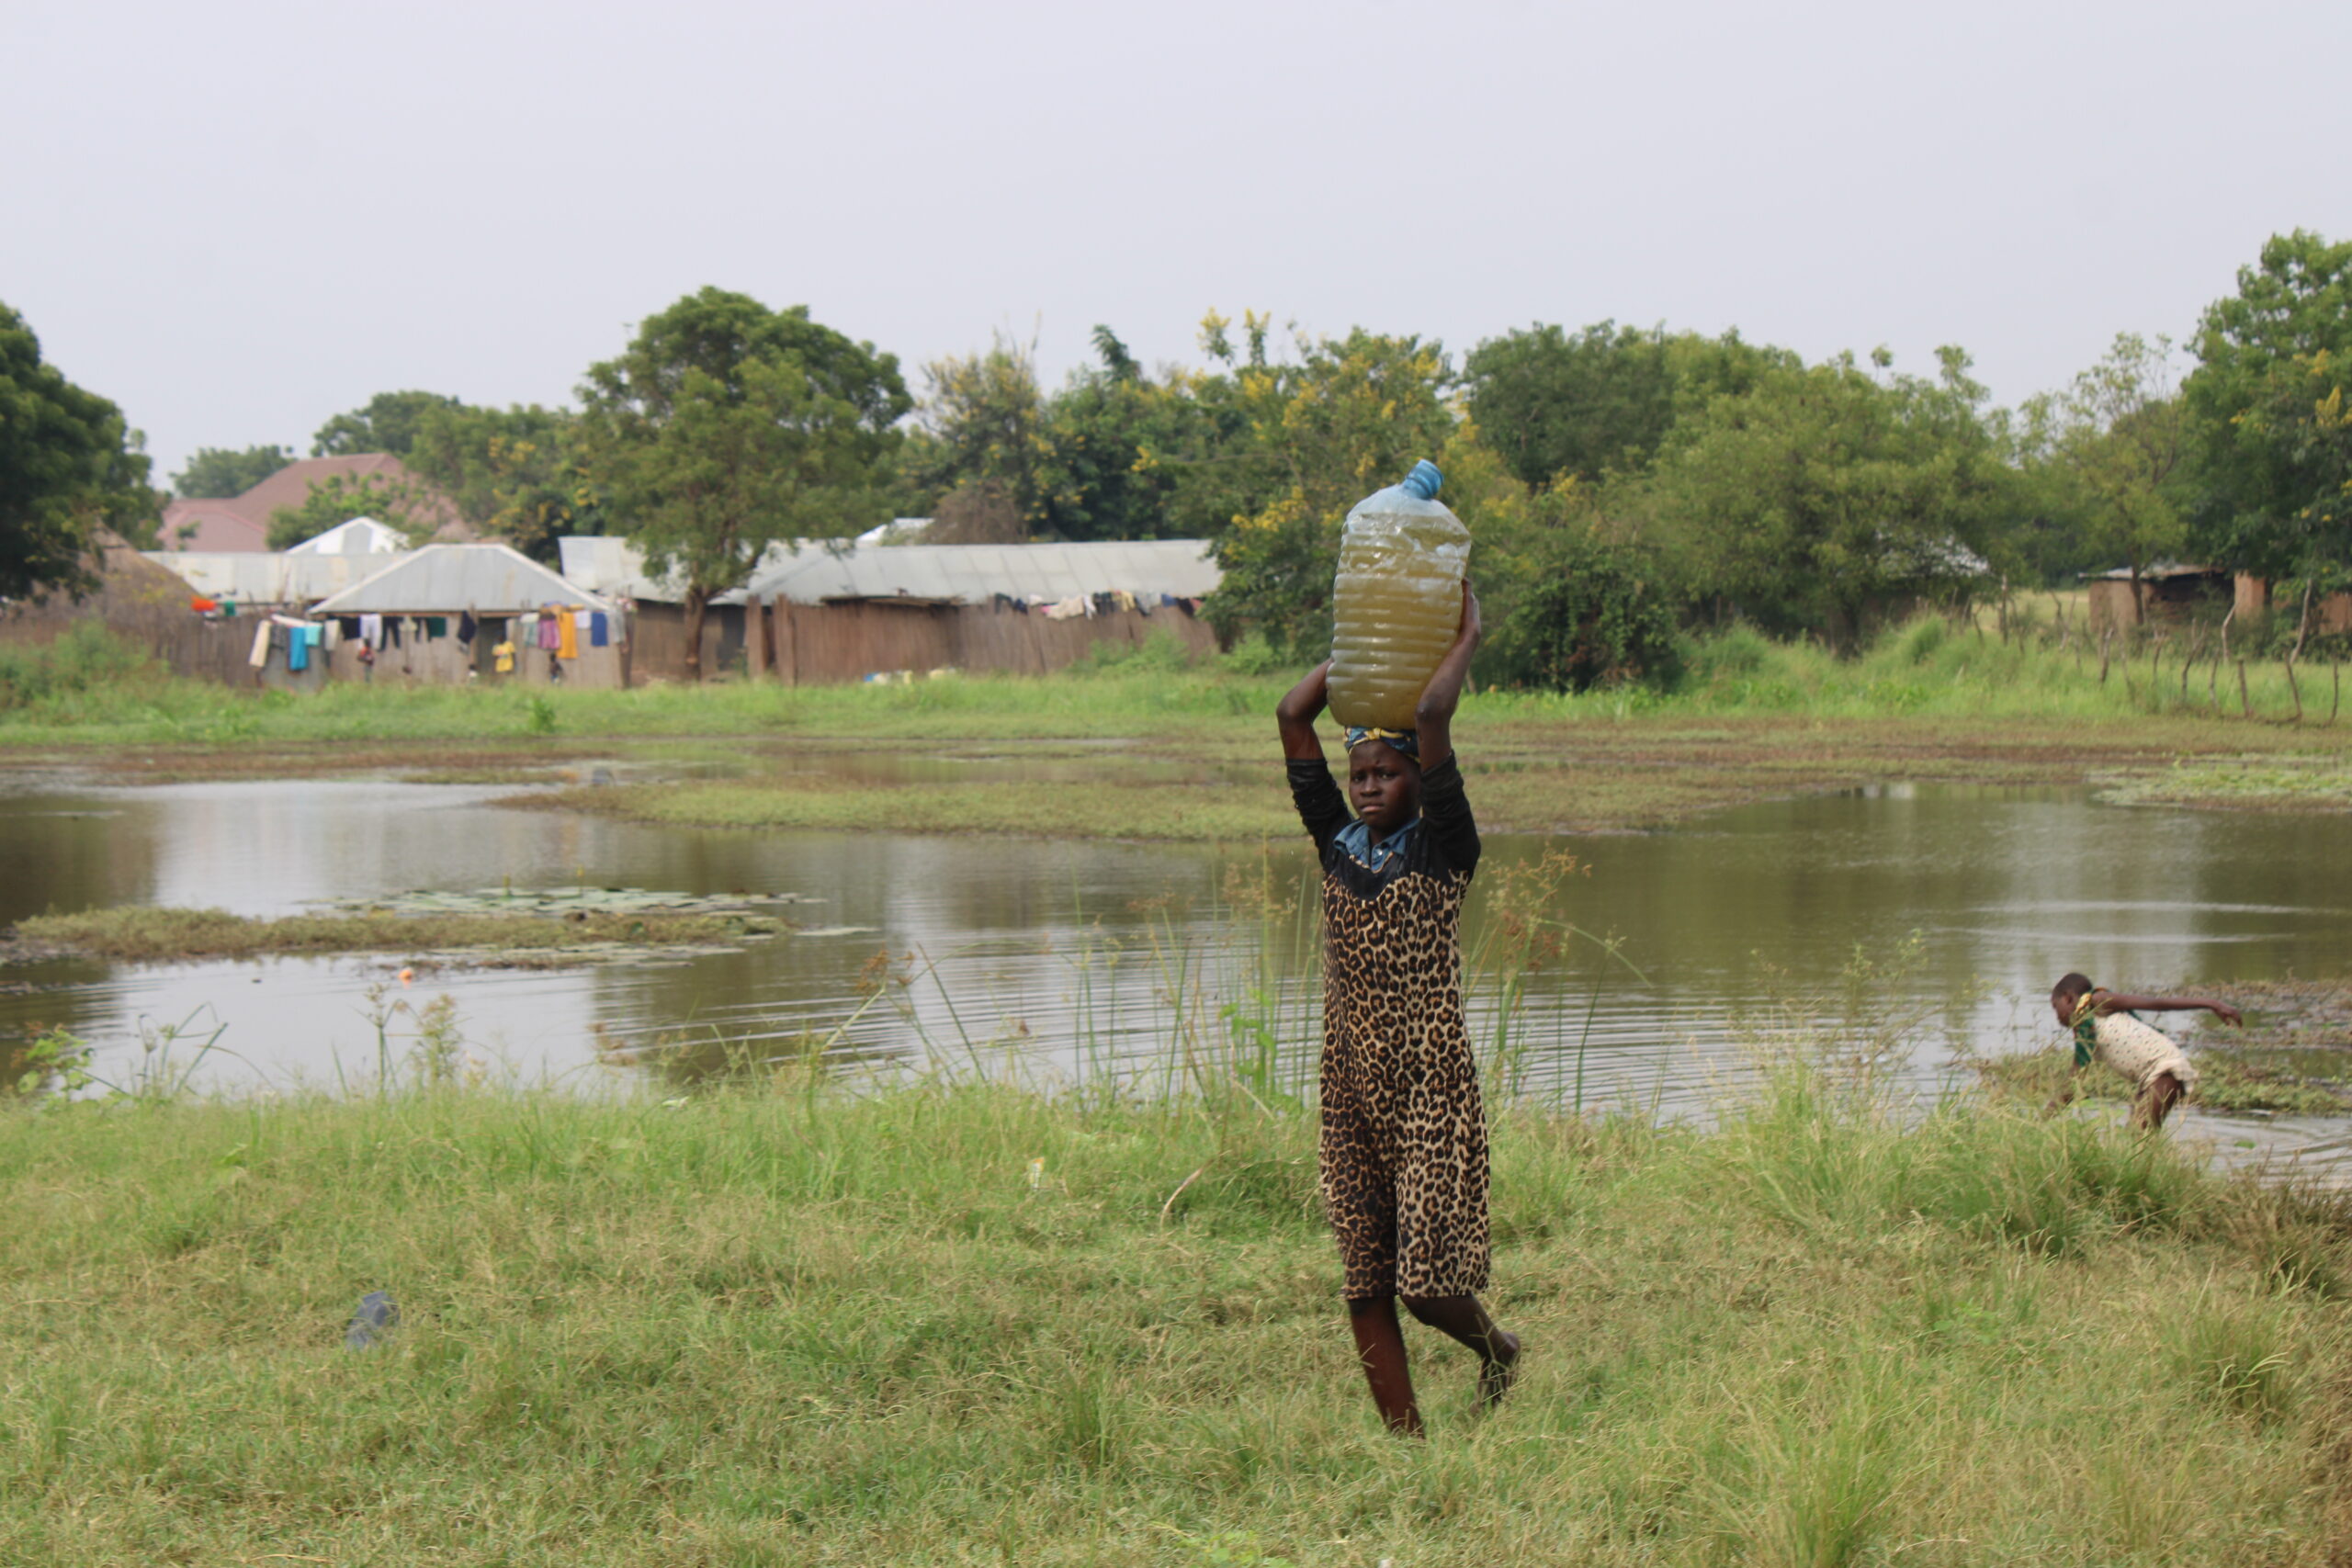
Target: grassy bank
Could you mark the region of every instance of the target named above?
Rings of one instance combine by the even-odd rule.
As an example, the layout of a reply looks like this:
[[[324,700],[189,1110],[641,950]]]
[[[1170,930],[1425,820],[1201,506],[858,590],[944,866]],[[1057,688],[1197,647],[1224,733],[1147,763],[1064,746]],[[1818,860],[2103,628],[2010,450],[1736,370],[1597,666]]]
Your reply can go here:
[[[224,910],[123,906],[71,914],[30,917],[17,924],[15,943],[0,943],[0,961],[35,952],[134,961],[163,961],[367,952],[413,955],[472,953],[478,958],[516,963],[584,961],[601,952],[651,947],[716,948],[777,933],[779,922],[755,917],[583,910],[559,919],[538,914],[448,913],[415,916],[381,910],[265,919],[238,916]]]
[[[1506,1114],[1496,1128],[1497,1304],[1530,1341],[1525,1382],[1497,1417],[1472,1419],[1467,1357],[1414,1339],[1434,1440],[1419,1447],[1378,1433],[1351,1359],[1313,1194],[1311,1116],[1096,1106],[936,1085],[841,1098],[801,1079],[662,1104],[444,1092],[345,1102],[57,1106],[0,1116],[0,1196],[12,1218],[0,1281],[0,1558],[53,1563],[310,1561],[345,1564],[1155,1563],[2322,1563],[2343,1540],[2348,1382],[2340,1216],[2307,1201],[2215,1179],[2092,1120],[2042,1122],[1958,1106],[1906,1131],[1798,1075],[1715,1134]],[[340,1330],[362,1292],[390,1289],[405,1320],[382,1348],[345,1352]]]
[[[894,684],[785,688],[740,679],[619,691],[339,683],[311,695],[245,691],[170,677],[104,650],[61,654],[57,671],[22,653],[0,671],[0,748],[96,745],[154,747],[438,740],[548,743],[628,737],[792,736],[932,740],[972,738],[1088,739],[1263,732],[1274,701],[1298,672],[1258,649],[1192,662],[1170,641],[1046,677],[958,676]],[[1773,643],[1743,627],[1694,640],[1685,678],[1672,692],[1634,686],[1583,694],[1481,692],[1468,699],[1464,724],[1621,722],[1654,714],[1828,719],[1914,716],[2098,723],[2159,717],[2207,722],[2258,750],[2265,731],[2291,720],[2300,700],[2306,728],[2324,728],[2341,703],[2335,665],[2307,662],[2294,681],[2278,660],[2249,661],[2242,700],[2234,663],[2215,669],[2208,656],[2184,669],[2178,643],[2117,644],[2109,660],[2077,632],[2063,645],[2046,626],[2006,640],[1930,616],[1888,632],[1860,658],[1838,660],[1815,645]]]
[[[1192,665],[1146,650],[1134,658],[1044,678],[951,678],[901,684],[788,689],[741,682],[618,692],[339,685],[311,696],[246,693],[135,673],[83,685],[53,682],[0,707],[0,762],[104,766],[117,779],[300,775],[396,771],[415,779],[555,784],[567,792],[537,803],[681,825],[1242,840],[1291,832],[1267,716],[1287,680],[1248,653]],[[2305,723],[2294,724],[2282,666],[2248,666],[2250,722],[2199,663],[2185,684],[2163,647],[2115,656],[2102,680],[2097,651],[2036,636],[2004,641],[1927,619],[1892,633],[1854,660],[1736,631],[1701,641],[1677,692],[1475,693],[1456,723],[1483,821],[1496,829],[1534,832],[1645,829],[1724,805],[1896,780],[2092,784],[2120,802],[2327,812],[2352,808],[2342,732],[2326,722],[2324,665],[2302,671]],[[609,786],[590,787],[593,759],[619,762]]]
[[[1664,711],[1623,719],[1517,717],[1498,697],[1456,729],[1480,823],[1491,831],[1606,831],[1653,828],[1724,806],[1901,781],[2002,785],[2087,784],[2108,791],[2182,775],[2181,760],[2232,766],[2250,745],[2272,747],[2270,774],[2341,771],[2329,733],[2147,717],[2132,723],[2019,718],[1708,716]],[[1081,758],[1042,758],[1001,738],[933,743],[808,741],[734,748],[694,776],[662,782],[564,787],[515,803],[686,826],[1014,833],[1177,840],[1250,840],[1296,831],[1272,745],[1256,722],[1226,732],[1143,735],[1127,746],[1091,748]],[[2231,808],[2338,809],[2346,802],[2320,794],[2205,795],[2173,788],[2160,803]]]

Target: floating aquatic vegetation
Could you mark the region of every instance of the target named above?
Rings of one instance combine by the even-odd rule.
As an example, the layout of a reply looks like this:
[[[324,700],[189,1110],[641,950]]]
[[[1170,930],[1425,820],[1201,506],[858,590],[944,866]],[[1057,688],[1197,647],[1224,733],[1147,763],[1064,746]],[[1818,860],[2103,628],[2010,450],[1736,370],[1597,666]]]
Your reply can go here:
[[[378,911],[404,915],[538,915],[563,919],[578,913],[600,915],[729,915],[757,913],[792,905],[818,903],[823,900],[796,893],[733,893],[703,895],[582,886],[538,889],[506,886],[472,890],[415,890],[394,894],[316,901],[319,908],[349,912]]]
[[[2251,757],[2177,759],[2168,769],[2094,774],[2093,781],[2099,799],[2119,805],[2176,805],[2250,809],[2339,810],[2352,807],[2352,769],[2335,756],[2310,758]]]
[[[29,917],[18,924],[17,939],[0,946],[0,960],[71,955],[144,962],[304,954],[377,953],[439,964],[537,966],[613,958],[691,957],[782,935],[793,926],[774,908],[748,903],[681,899],[685,908],[640,902],[622,908],[524,895],[510,904],[451,908],[398,906],[374,901],[267,920],[219,910],[125,906],[74,914]]]

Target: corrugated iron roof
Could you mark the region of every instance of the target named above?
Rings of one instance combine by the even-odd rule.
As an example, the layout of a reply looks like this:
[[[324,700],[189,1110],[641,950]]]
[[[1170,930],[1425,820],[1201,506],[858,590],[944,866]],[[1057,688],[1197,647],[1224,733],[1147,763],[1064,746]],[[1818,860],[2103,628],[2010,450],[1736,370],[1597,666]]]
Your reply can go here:
[[[2224,568],[2165,561],[2154,563],[2143,570],[2140,574],[2142,581],[2161,581],[2185,577],[2217,577],[2229,575]],[[2101,572],[2086,571],[2077,574],[2084,581],[2129,581],[2132,575],[2131,567],[2125,566]]]
[[[1020,545],[900,546],[836,551],[812,547],[755,575],[747,588],[714,597],[714,603],[741,604],[748,594],[807,604],[849,599],[910,599],[968,604],[987,603],[994,594],[1050,601],[1114,590],[1151,595],[1204,596],[1217,587],[1222,573],[1201,539]]]
[[[314,615],[405,614],[515,614],[553,603],[608,609],[608,605],[553,571],[502,544],[429,545],[314,606]]]
[[[648,571],[642,554],[626,538],[618,536],[561,536],[558,542],[562,574],[577,586],[591,592],[666,603],[683,602],[685,581],[677,572],[657,575]],[[753,575],[775,570],[796,558],[795,552],[825,548],[820,543],[774,543],[766,548]]]
[[[816,542],[771,545],[746,588],[715,595],[713,604],[741,604],[749,592],[808,604],[851,598],[905,598],[943,603],[985,603],[994,594],[1059,601],[1076,594],[1123,589],[1136,593],[1202,597],[1216,587],[1222,575],[1201,539],[1014,545],[843,547]],[[569,536],[558,541],[565,577],[582,591],[672,603],[684,598],[678,577],[648,574],[641,554],[619,536]]]
[[[226,553],[149,551],[144,558],[178,574],[195,592],[209,598],[255,604],[299,604],[328,596],[362,582],[372,574],[406,558],[405,553],[361,555],[299,554],[242,551]]]

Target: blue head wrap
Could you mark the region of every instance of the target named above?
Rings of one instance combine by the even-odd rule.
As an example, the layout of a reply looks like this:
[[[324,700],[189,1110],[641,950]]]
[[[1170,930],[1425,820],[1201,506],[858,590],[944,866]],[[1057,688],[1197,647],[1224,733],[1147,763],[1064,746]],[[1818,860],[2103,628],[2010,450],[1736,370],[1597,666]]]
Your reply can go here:
[[[1384,742],[1398,752],[1419,762],[1417,732],[1412,730],[1393,730],[1375,727],[1350,726],[1345,732],[1345,750],[1351,753],[1357,747],[1371,741]]]

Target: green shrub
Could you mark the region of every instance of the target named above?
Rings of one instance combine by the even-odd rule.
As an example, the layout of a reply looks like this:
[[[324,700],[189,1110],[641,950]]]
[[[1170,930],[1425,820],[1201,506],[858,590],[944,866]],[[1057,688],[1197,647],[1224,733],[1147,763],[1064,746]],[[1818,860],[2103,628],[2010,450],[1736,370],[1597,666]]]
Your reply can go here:
[[[151,661],[143,653],[115,637],[96,620],[76,621],[62,635],[46,646],[17,649],[0,648],[0,710],[22,706],[116,682],[151,671]]]
[[[1574,528],[1560,533],[1537,570],[1536,580],[1497,630],[1489,666],[1504,683],[1574,692],[1635,683],[1671,687],[1682,673],[1675,606],[1651,566],[1635,549]]]
[[[1069,667],[1082,672],[1171,672],[1187,669],[1194,662],[1191,652],[1173,632],[1164,627],[1153,627],[1141,643],[1131,647],[1099,641]]]
[[[1774,653],[1774,645],[1751,625],[1740,622],[1721,632],[1691,641],[1686,658],[1691,674],[1701,682],[1709,682],[1726,678],[1752,676],[1761,671]]]

